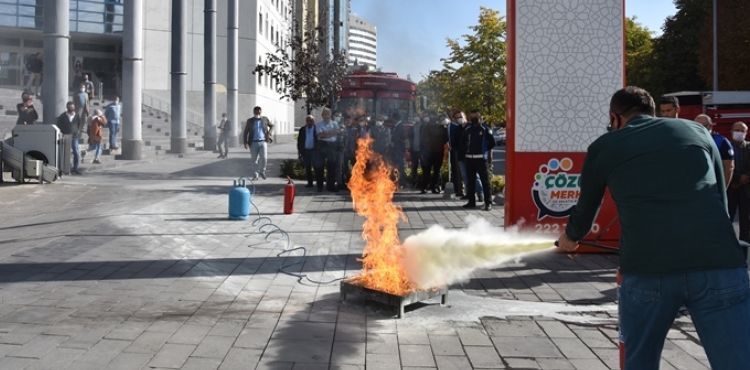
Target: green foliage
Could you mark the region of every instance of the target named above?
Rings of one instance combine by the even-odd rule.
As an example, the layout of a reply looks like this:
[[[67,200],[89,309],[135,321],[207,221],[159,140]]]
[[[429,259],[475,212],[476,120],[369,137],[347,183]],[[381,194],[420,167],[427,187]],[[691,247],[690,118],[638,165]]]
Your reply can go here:
[[[293,159],[287,159],[282,162],[280,168],[281,172],[280,177],[284,178],[289,177],[295,180],[305,180],[305,171],[302,165],[299,160]]]
[[[699,71],[700,62],[702,58],[711,58],[711,54],[701,55],[699,51],[702,40],[711,37],[711,31],[708,21],[711,17],[711,1],[701,0],[674,0],[675,6],[678,10],[675,15],[667,18],[663,27],[663,34],[654,40],[654,51],[652,79],[650,92],[656,97],[665,93],[679,91],[702,91],[708,88],[707,80],[702,77]]]
[[[290,31],[292,36],[289,40],[278,46],[276,51],[267,53],[263,61],[258,63],[252,73],[260,76],[267,75],[274,81],[272,87],[284,98],[288,98],[294,101],[305,98],[308,115],[313,109],[328,105],[338,96],[342,89],[343,78],[346,73],[347,63],[345,52],[323,51],[319,48],[323,43],[321,30],[317,28],[300,32],[298,25],[295,21]]]
[[[443,68],[438,71],[433,71],[422,81],[418,84],[418,93],[428,97],[428,108],[437,111],[453,108],[461,109],[466,111],[475,109],[479,110],[487,122],[498,124],[505,121],[506,65],[507,58],[506,47],[506,22],[497,10],[481,7],[477,25],[470,27],[472,34],[462,35],[462,42],[449,38],[446,42],[451,51],[449,56],[443,59]]]
[[[636,21],[636,17],[626,18],[626,76],[627,84],[642,87],[650,91],[652,88],[651,84],[653,71],[652,67],[653,59],[653,43],[652,32]]]
[[[502,175],[493,175],[490,180],[492,192],[492,194],[497,194],[502,193],[503,190],[505,186],[505,177]]]
[[[719,0],[717,4],[718,28],[718,42],[719,90],[750,90],[750,16],[750,1],[744,0]],[[700,73],[703,79],[708,85],[712,85],[713,77],[713,64],[712,15],[709,11],[709,16],[706,22],[706,35],[701,38],[700,53]]]

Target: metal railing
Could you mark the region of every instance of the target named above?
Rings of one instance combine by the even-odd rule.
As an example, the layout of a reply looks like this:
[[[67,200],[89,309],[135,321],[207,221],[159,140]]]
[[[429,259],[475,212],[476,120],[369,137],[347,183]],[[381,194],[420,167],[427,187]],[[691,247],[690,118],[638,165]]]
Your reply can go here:
[[[157,96],[144,92],[142,95],[142,105],[146,107],[160,112],[168,117],[171,113],[171,104],[166,100]],[[202,129],[204,127],[203,122],[203,115],[190,110],[186,108],[186,118],[187,124],[193,126],[197,129]]]

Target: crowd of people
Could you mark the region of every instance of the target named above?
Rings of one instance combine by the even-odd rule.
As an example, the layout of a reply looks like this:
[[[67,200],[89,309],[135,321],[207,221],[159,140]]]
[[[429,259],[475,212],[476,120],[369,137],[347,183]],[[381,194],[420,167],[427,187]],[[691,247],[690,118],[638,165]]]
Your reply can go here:
[[[80,148],[80,144],[85,138],[88,145],[88,151],[94,153],[91,164],[101,164],[100,157],[104,148],[104,128],[108,129],[109,150],[118,150],[118,134],[120,130],[120,125],[122,108],[118,96],[113,96],[110,103],[102,109],[92,109],[91,99],[94,92],[92,83],[90,81],[79,84],[79,91],[73,94],[73,100],[66,102],[66,110],[56,118],[55,124],[60,130],[67,142],[70,141],[71,151],[71,174],[81,174],[80,169],[81,158],[85,156],[87,151]],[[35,94],[27,90],[21,94],[22,102],[17,105],[18,118],[16,125],[29,125],[38,123],[39,115],[34,105]]]
[[[495,143],[489,127],[483,121],[478,111],[472,111],[467,118],[463,111],[455,110],[445,115],[427,111],[409,120],[403,118],[397,111],[388,116],[370,117],[365,114],[344,114],[323,108],[319,122],[310,114],[305,119],[305,125],[301,127],[297,139],[298,157],[304,168],[308,188],[316,187],[318,192],[337,192],[345,188],[350,177],[359,138],[370,137],[373,141],[372,148],[393,170],[393,177],[401,188],[412,186],[424,194],[428,191],[437,194],[444,192],[444,180],[440,172],[447,155],[450,162],[449,181],[454,184],[454,195],[467,201],[464,208],[476,208],[477,202],[484,203],[484,210],[492,210],[492,201],[490,179],[492,160],[492,149]],[[265,155],[253,156],[253,163],[260,159],[260,169],[255,171],[263,178],[265,169]],[[245,134],[243,139],[246,146],[261,139]],[[245,133],[251,127],[249,121]]]

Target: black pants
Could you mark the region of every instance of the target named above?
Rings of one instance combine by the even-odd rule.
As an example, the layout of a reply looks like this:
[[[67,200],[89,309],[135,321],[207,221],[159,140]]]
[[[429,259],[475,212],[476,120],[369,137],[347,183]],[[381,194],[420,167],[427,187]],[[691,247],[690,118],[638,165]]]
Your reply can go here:
[[[739,211],[738,219],[739,221],[739,239],[743,241],[750,242],[750,196],[748,193],[747,184],[734,189],[731,187],[727,190],[728,206],[730,220],[734,220],[735,215],[738,209]],[[743,248],[747,257],[747,249]]]
[[[478,173],[483,189],[485,203],[488,204],[492,202],[491,195],[491,186],[489,182],[486,160],[482,158],[466,158],[465,160],[467,171],[467,194],[470,204],[474,204],[476,185],[476,181],[471,181],[471,179],[475,179]]]
[[[454,187],[454,193],[459,196],[463,194],[463,184],[458,158],[458,154],[456,150],[451,150],[449,153],[450,167],[451,165],[450,171],[451,181]]]
[[[319,149],[318,152],[318,158],[315,170],[318,190],[322,190],[323,186],[324,166],[326,171],[326,181],[325,181],[327,190],[332,191],[336,189],[335,184],[337,178],[338,162],[337,144],[319,141],[317,143]]]
[[[314,170],[316,167],[315,163],[317,156],[317,151],[314,149],[303,149],[302,156],[302,163],[305,170],[306,178],[308,185],[312,185],[314,180]]]
[[[416,186],[418,183],[418,170],[420,165],[421,159],[421,155],[420,151],[416,150],[411,150],[410,154],[411,158],[411,178],[412,184]]]
[[[443,152],[426,152],[422,159],[422,166],[423,172],[421,189],[424,190],[428,189],[435,190],[440,190],[441,185],[440,170],[443,163]]]

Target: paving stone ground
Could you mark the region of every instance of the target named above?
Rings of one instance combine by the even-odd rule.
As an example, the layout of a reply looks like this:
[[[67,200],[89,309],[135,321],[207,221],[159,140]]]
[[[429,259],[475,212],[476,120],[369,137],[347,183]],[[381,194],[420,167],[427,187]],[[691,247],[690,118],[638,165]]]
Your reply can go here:
[[[353,299],[340,302],[337,279],[357,274],[364,241],[361,236],[362,219],[354,213],[348,193],[317,193],[298,185],[294,215],[282,214],[283,179],[275,177],[256,183],[253,200],[258,210],[249,221],[227,221],[227,196],[232,179],[248,173],[248,153],[233,149],[228,160],[219,160],[210,152],[131,163],[123,162],[49,185],[0,185],[0,369],[491,369],[618,369],[615,269],[616,255],[580,255],[573,260],[561,254],[543,253],[472,274],[471,280],[451,287],[445,308],[436,299],[411,307],[404,319],[397,319],[393,309]],[[465,226],[465,217],[472,214],[488,218],[494,225],[503,225],[502,206],[490,212],[462,210],[460,201],[404,190],[395,197],[409,219],[400,226],[402,239],[437,223],[451,229]],[[689,318],[681,317],[670,331],[663,355],[662,369],[705,369],[709,366]],[[270,173],[276,174],[281,159],[296,157],[289,139],[270,147]],[[287,233],[290,243],[272,225],[259,227],[270,222]]]

